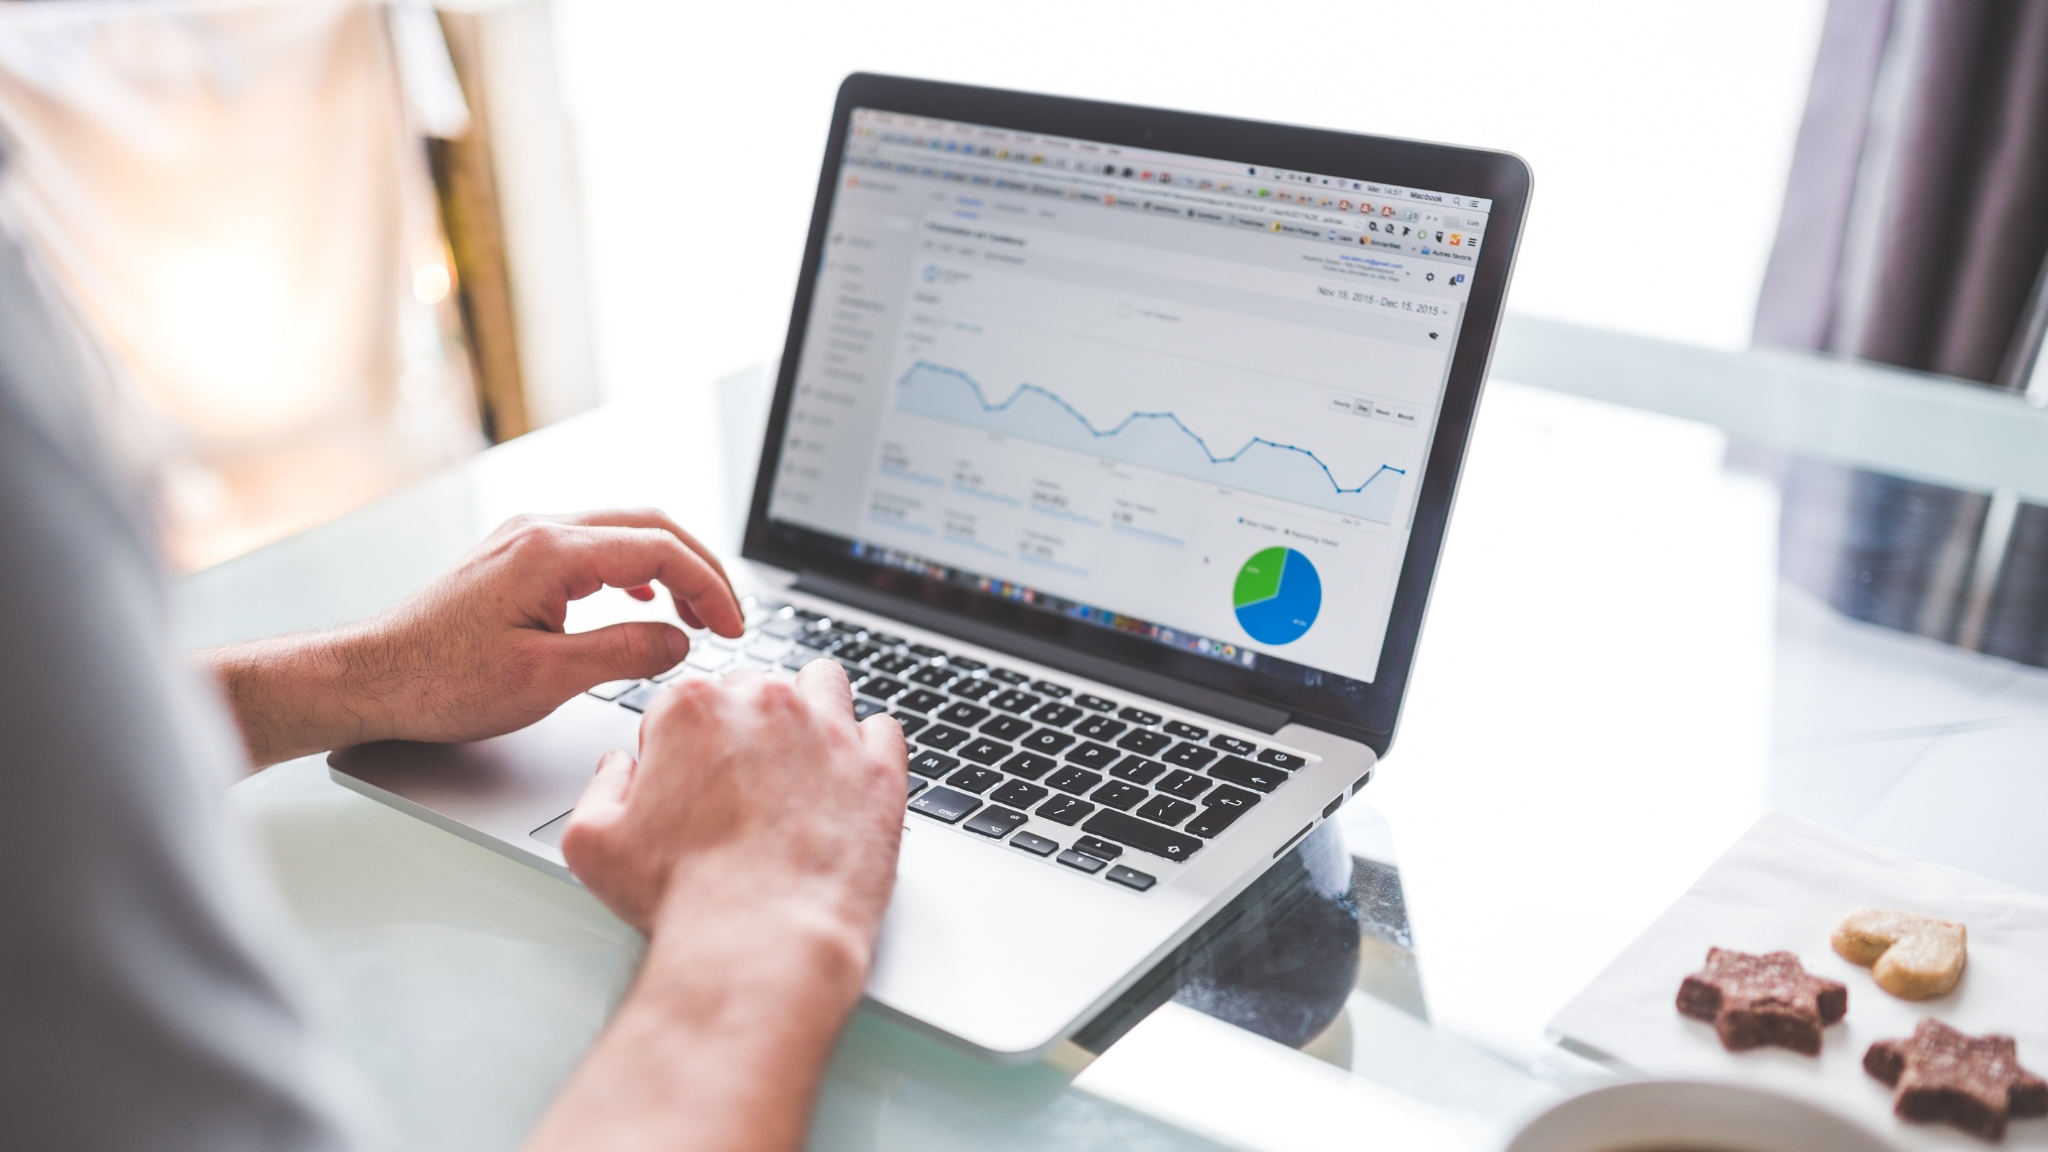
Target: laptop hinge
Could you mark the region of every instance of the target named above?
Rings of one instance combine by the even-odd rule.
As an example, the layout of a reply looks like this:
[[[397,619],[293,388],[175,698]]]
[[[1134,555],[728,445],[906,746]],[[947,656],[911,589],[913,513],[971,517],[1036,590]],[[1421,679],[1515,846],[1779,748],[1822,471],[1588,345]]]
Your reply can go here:
[[[1257,731],[1272,734],[1291,721],[1287,711],[1088,653],[880,592],[862,585],[812,572],[802,572],[795,585],[797,589],[847,603],[856,608],[897,618],[916,626],[1119,687]]]

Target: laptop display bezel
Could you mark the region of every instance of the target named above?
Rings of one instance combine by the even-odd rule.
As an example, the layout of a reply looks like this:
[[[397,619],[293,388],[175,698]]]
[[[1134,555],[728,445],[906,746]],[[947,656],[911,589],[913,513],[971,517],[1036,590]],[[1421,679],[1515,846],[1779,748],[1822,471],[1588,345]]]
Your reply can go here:
[[[1520,159],[1504,153],[1155,109],[856,73],[839,89],[741,551],[747,559],[793,571],[819,574],[954,617],[997,627],[1285,711],[1299,722],[1363,740],[1383,752],[1398,719],[1481,389],[1490,360],[1530,191],[1530,172]],[[1415,508],[1376,675],[1360,694],[1286,680],[963,587],[857,558],[849,553],[850,540],[768,517],[769,496],[780,465],[797,372],[818,280],[852,112],[861,108],[1487,198],[1492,206]]]

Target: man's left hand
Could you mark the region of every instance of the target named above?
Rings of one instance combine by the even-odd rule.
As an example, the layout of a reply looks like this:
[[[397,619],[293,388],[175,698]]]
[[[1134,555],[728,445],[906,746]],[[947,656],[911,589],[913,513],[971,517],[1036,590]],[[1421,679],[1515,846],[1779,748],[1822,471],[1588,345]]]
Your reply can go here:
[[[655,582],[667,590],[682,621],[730,637],[742,633],[742,611],[722,566],[707,548],[659,511],[637,510],[509,520],[446,574],[389,611],[361,625],[324,633],[283,637],[210,650],[199,655],[222,679],[255,764],[272,763],[314,751],[383,739],[455,742],[500,735],[536,721],[578,693],[605,681],[654,675],[679,663],[689,651],[686,633],[664,622],[630,622],[575,634],[563,631],[569,604],[610,585],[651,600]]]

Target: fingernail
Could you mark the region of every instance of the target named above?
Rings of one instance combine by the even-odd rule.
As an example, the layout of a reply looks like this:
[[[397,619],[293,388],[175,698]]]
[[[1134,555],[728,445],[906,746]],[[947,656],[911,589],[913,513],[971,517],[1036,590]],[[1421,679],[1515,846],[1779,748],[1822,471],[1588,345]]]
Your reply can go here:
[[[670,629],[666,636],[670,657],[673,662],[679,662],[688,654],[689,642],[686,635],[678,630]]]

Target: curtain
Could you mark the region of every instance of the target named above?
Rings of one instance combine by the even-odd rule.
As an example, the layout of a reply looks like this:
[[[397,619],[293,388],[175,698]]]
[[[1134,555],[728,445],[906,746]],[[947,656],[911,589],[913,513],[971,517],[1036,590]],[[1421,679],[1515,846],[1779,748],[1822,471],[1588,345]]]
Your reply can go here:
[[[1759,300],[1753,335],[1756,343],[1832,352],[2010,389],[2023,387],[2040,337],[2029,322],[2048,253],[2048,4],[1890,0],[1833,0],[1828,11],[1781,221]],[[1854,617],[2036,664],[2048,664],[2048,509],[2016,503],[2009,495],[1965,492],[1802,459],[1786,465],[1781,555],[1785,576]]]
[[[0,210],[119,367],[130,417],[149,430],[171,558],[180,569],[198,567],[324,520],[481,447],[431,183],[382,6],[368,3],[199,3],[0,5],[0,137],[8,154]]]

